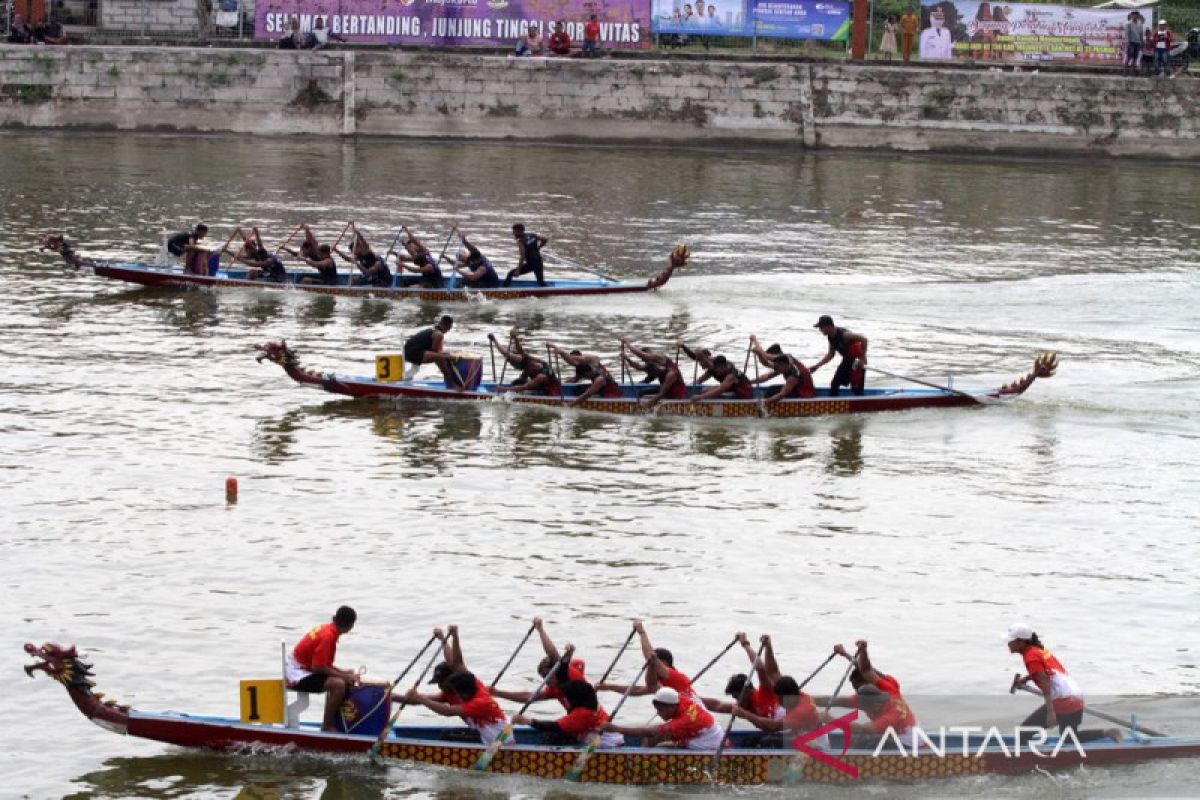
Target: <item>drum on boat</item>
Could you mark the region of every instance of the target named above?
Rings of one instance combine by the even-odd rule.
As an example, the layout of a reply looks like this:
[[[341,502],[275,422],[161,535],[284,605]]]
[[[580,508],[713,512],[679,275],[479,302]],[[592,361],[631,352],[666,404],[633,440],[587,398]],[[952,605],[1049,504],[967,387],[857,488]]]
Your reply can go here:
[[[477,389],[481,382],[483,371],[483,359],[475,354],[467,352],[452,353],[454,359],[451,363],[450,373],[445,382],[447,388],[461,388],[468,391]]]
[[[339,711],[336,721],[337,730],[344,733],[377,736],[388,723],[391,712],[391,699],[387,684],[365,684],[350,689]]]

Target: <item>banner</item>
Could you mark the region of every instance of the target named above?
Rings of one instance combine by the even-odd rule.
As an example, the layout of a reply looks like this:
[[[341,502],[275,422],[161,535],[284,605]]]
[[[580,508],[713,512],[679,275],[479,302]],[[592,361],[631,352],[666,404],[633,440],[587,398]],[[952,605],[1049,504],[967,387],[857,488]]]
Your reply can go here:
[[[823,39],[843,39],[849,35],[850,3],[834,0],[653,0],[653,33],[723,36]]]
[[[850,3],[831,0],[749,0],[751,19],[755,26],[755,36],[767,37],[830,40],[847,40],[850,33]]]
[[[960,59],[1017,61],[1122,61],[1124,53],[1127,10],[1107,10],[1038,4],[943,0],[937,4],[922,6],[918,53],[921,60]]]
[[[437,46],[470,45],[513,45],[526,33],[530,24],[537,24],[545,40],[557,21],[563,21],[576,49],[584,39],[583,27],[592,13],[598,15],[601,48],[648,48],[651,22],[648,0],[259,0],[255,5],[255,39],[278,40],[289,32],[291,16],[298,17],[303,34],[312,31],[318,18],[327,30],[352,42],[384,44],[411,44]]]

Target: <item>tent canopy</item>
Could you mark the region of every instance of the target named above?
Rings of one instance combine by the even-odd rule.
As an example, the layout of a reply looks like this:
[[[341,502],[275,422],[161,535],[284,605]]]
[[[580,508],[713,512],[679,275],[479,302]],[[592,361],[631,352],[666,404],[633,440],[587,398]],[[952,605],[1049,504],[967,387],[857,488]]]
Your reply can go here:
[[[1094,6],[1092,8],[1103,9],[1131,9],[1146,8],[1154,6],[1158,4],[1161,0],[1106,0],[1108,1]]]

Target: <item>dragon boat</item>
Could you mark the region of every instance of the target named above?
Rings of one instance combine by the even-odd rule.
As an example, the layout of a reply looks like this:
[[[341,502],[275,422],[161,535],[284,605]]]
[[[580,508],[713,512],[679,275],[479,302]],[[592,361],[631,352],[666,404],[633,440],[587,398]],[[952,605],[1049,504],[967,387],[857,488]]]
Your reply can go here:
[[[842,725],[835,719],[827,750],[765,745],[756,732],[734,731],[720,758],[709,752],[643,746],[635,737],[627,737],[627,747],[595,750],[576,778],[585,782],[632,785],[680,784],[849,783],[857,780],[910,782],[919,780],[975,776],[992,773],[1017,774],[1039,770],[1136,764],[1156,760],[1200,757],[1200,737],[1145,736],[1134,732],[1121,741],[1102,740],[1081,744],[1073,737],[1046,736],[1035,746],[1008,736],[961,733],[908,746],[906,737],[898,737],[872,748],[847,747]],[[91,666],[81,659],[75,648],[49,643],[38,646],[26,643],[24,650],[39,660],[24,669],[29,676],[40,670],[63,685],[79,711],[98,726],[116,733],[180,746],[225,751],[277,749],[280,757],[296,751],[367,755],[373,751],[383,759],[469,769],[486,749],[470,729],[447,726],[401,725],[391,727],[378,748],[374,747],[389,722],[388,706],[369,709],[375,727],[346,722],[356,712],[342,708],[342,725],[352,732],[321,732],[316,725],[297,721],[266,723],[174,712],[142,712],[95,693]],[[560,780],[579,764],[581,747],[548,743],[536,730],[520,726],[490,764],[489,771]]]
[[[207,288],[211,289],[230,288],[276,291],[297,291],[335,296],[366,297],[396,300],[412,299],[430,302],[472,301],[484,298],[494,300],[588,296],[637,293],[656,290],[666,285],[675,271],[687,260],[674,258],[667,267],[648,280],[618,281],[602,277],[589,280],[549,279],[539,286],[535,280],[514,279],[510,285],[493,288],[472,288],[464,285],[458,275],[448,275],[443,289],[401,285],[399,275],[394,276],[392,286],[350,285],[352,272],[339,273],[336,285],[301,282],[305,278],[313,278],[317,274],[311,270],[287,270],[285,279],[279,282],[247,278],[248,268],[219,265],[207,275],[191,271],[179,265],[94,260],[89,263],[93,273],[99,277],[149,286]]]
[[[377,355],[375,377],[316,371],[301,366],[294,350],[281,341],[259,344],[257,360],[277,363],[295,382],[350,397],[378,397],[415,400],[464,402],[473,401],[501,401],[523,406],[566,408],[620,415],[656,414],[665,416],[789,418],[930,408],[943,408],[1001,404],[1020,396],[1039,378],[1050,378],[1057,370],[1057,354],[1039,353],[1027,375],[998,388],[987,390],[960,390],[926,384],[929,388],[868,388],[862,395],[844,394],[832,396],[822,387],[813,398],[789,398],[768,403],[763,399],[774,394],[778,387],[769,384],[755,389],[755,399],[738,399],[728,396],[698,401],[689,399],[663,400],[649,409],[641,399],[657,389],[653,384],[621,383],[621,397],[592,397],[577,403],[575,399],[588,385],[564,383],[560,395],[537,395],[500,392],[501,383],[494,381],[466,381],[467,388],[448,385],[445,380],[387,380],[388,375],[400,375],[404,371],[398,355]],[[693,384],[686,387],[691,398],[708,387]],[[482,361],[473,358],[474,368],[481,368]]]

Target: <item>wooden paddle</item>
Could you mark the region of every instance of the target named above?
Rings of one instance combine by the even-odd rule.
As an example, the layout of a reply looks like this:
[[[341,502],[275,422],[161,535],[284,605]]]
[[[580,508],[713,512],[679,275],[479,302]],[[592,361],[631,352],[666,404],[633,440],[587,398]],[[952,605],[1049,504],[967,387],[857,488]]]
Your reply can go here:
[[[1084,712],[1093,716],[1122,726],[1134,732],[1141,732],[1151,736],[1162,737],[1168,735],[1151,729],[1139,726],[1115,716],[1099,711],[1094,710],[1085,705]],[[1010,688],[1010,694],[1014,694],[1017,688],[1040,697],[1045,697],[1040,690],[1024,685],[1018,685],[1021,677],[1021,673],[1016,673]]]
[[[511,716],[504,729],[479,757],[471,768],[476,771],[486,771],[501,748],[512,736],[514,724]],[[563,664],[568,663],[574,652],[574,647],[569,644],[560,657],[546,674],[539,685],[518,712],[517,716],[522,715],[535,701],[542,690]]]
[[[373,744],[369,752],[370,758],[376,759],[384,742],[392,730],[401,712],[408,703],[401,702],[391,717],[388,723],[381,731],[377,739]],[[436,640],[437,636],[432,636],[426,644],[413,660],[388,688],[389,695],[395,685],[399,683],[429,646]],[[435,648],[434,653],[428,661],[413,687],[419,688],[425,677],[441,653],[441,648]]]
[[[856,360],[856,364],[863,369],[898,379],[907,381],[956,395],[970,398],[977,401],[980,399],[975,395],[945,386],[890,372],[881,369],[859,364]]]
[[[738,641],[736,636],[730,643],[698,672],[691,678],[691,682],[695,683],[725,655]]]
[[[595,275],[605,282],[610,282],[611,280],[604,272],[586,267],[580,263],[559,254],[551,254],[554,259],[564,262],[569,266],[580,271]]]
[[[283,250],[286,245],[290,243],[297,233],[303,229],[304,223],[296,227],[289,235],[274,251],[274,255],[278,255]]]
[[[532,624],[529,629],[514,651],[490,685],[490,688],[494,689],[504,674],[514,661],[517,656],[529,639],[537,627]]]
[[[762,641],[742,689],[734,700],[734,706],[720,742],[709,765],[709,772],[712,773],[716,771],[732,728],[737,717],[736,710],[747,696],[748,691],[753,688],[753,681],[765,647],[766,643]]]
[[[834,691],[830,696],[826,704],[825,710],[828,715],[837,697],[850,674],[856,666],[856,662],[852,659],[850,664],[837,685]]]
[[[600,744],[602,737],[602,732],[596,731],[589,738],[573,765],[564,776],[567,781],[577,782],[585,771],[589,760]],[[650,660],[647,660],[633,680],[627,687],[621,698],[609,718],[610,724],[617,715],[634,688],[641,679],[650,664]],[[632,633],[625,644],[626,648],[633,637]],[[615,658],[609,672],[616,662]],[[605,678],[609,675],[606,671]],[[624,652],[625,647],[620,651]]]

